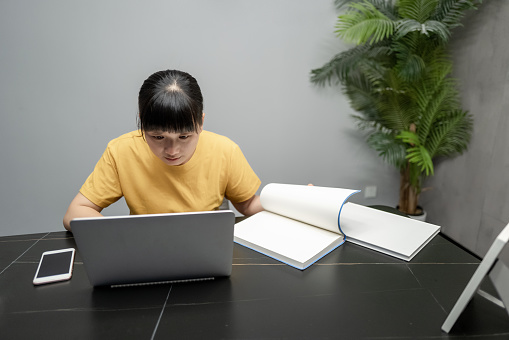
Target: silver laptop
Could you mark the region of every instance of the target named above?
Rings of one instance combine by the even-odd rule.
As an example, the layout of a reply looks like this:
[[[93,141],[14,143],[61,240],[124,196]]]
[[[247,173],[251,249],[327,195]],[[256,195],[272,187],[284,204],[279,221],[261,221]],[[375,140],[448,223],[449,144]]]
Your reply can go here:
[[[210,212],[139,215],[93,218],[79,218],[71,221],[71,228],[89,279],[92,286],[141,284],[206,279],[230,275],[232,270],[234,215],[233,211],[214,211]]]

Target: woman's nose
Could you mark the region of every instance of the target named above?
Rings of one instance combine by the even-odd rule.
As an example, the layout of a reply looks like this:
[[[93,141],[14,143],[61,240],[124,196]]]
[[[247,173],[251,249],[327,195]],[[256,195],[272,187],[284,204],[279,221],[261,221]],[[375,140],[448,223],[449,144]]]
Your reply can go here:
[[[170,155],[174,155],[178,154],[179,148],[178,149],[178,144],[174,142],[170,141],[166,143],[165,148],[164,150],[166,154]]]

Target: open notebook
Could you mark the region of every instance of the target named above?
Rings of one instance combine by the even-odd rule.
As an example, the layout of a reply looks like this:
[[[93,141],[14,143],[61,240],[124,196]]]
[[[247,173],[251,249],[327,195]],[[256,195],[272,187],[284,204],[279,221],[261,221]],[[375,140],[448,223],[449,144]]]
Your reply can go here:
[[[347,241],[363,246],[409,262],[440,230],[438,226],[348,202],[348,198],[359,191],[347,189],[271,183],[264,187],[261,193],[261,203],[265,210],[235,225],[234,236],[235,242],[302,270],[310,266],[321,258]]]

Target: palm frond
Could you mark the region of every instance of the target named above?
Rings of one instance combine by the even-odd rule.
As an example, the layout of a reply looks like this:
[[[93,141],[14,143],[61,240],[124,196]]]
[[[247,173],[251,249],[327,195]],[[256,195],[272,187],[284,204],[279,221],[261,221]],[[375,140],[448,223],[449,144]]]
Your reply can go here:
[[[420,78],[425,69],[425,65],[424,61],[420,55],[414,54],[409,54],[407,58],[402,60],[402,62],[398,64],[398,71],[400,76],[406,81],[411,82]]]
[[[448,78],[452,66],[445,64],[438,67],[438,65],[434,65],[435,70],[431,70],[429,66],[425,74],[419,81],[414,83],[411,87],[413,96],[419,109],[424,111],[431,107],[430,102],[434,101],[433,97],[437,97],[439,93],[447,90],[450,96],[448,97],[450,101],[457,94],[452,87],[454,84],[452,79]],[[454,104],[456,104],[455,100]]]
[[[399,56],[399,54],[405,51],[410,51],[411,53],[419,55],[423,57],[427,55],[431,55],[437,48],[441,48],[443,51],[443,44],[436,39],[436,35],[431,35],[421,34],[420,31],[412,31],[414,32],[409,32],[404,36],[400,38],[396,39],[394,38],[391,46],[393,49],[395,54]]]
[[[343,91],[345,95],[349,98],[350,102],[350,106],[355,110],[362,113],[367,119],[375,121],[378,120],[376,106],[376,104],[379,100],[376,94],[372,83],[365,78],[360,76],[354,81],[348,82],[348,84],[344,87]]]
[[[335,6],[338,10],[343,8],[346,5],[348,5],[354,2],[360,2],[365,0],[335,0],[334,3]]]
[[[350,116],[354,119],[358,129],[361,130],[369,130],[369,133],[373,133],[373,131],[383,131],[390,132],[390,131],[386,129],[377,121],[378,117],[377,113],[376,112],[372,112],[372,116],[371,114],[364,114],[364,111],[362,116],[358,115],[352,115]]]
[[[457,91],[455,87],[456,83],[455,80],[449,77],[452,69],[452,66],[448,60],[444,60],[440,61],[436,60],[434,64],[427,69],[426,76],[422,78],[420,82],[416,82],[411,89],[412,96],[414,99],[420,115],[418,130],[418,134],[422,143],[426,143],[429,134],[432,130],[435,123],[444,113],[453,110],[459,106],[458,95]]]
[[[372,4],[382,13],[389,18],[394,21],[398,20],[398,14],[397,5],[396,7],[397,0],[365,0],[368,1]]]
[[[337,54],[328,62],[321,67],[311,70],[310,77],[310,81],[315,84],[321,86],[327,85],[331,85],[334,78],[336,80],[336,84],[339,83],[340,79],[338,76],[341,72],[340,70],[344,65],[342,61],[341,54]]]
[[[429,139],[428,148],[432,157],[443,156],[452,156],[456,154],[460,154],[466,150],[471,137],[473,126],[473,118],[468,112],[461,110],[455,110],[446,114],[440,121],[436,122]]]
[[[413,32],[417,32],[421,31],[422,27],[421,23],[413,19],[406,19],[402,20],[398,20],[396,27],[396,32],[394,36],[396,40],[400,39],[408,34],[408,33]]]
[[[379,131],[375,131],[369,136],[367,140],[367,144],[376,151],[383,160],[392,165],[398,168],[404,168],[406,161],[406,148],[405,144],[395,138],[394,134],[389,132]]]
[[[401,140],[405,143],[412,145],[413,146],[422,144],[421,143],[419,137],[416,133],[409,131],[408,131],[404,130],[406,131],[401,131],[396,137],[396,138]]]
[[[386,87],[386,74],[389,68],[373,59],[365,59],[358,63],[356,72],[351,72],[345,80],[345,82],[355,81],[355,77],[361,76],[365,78],[370,81],[374,88]]]
[[[335,33],[346,41],[357,44],[357,45],[367,43],[372,44],[380,41],[392,35],[395,29],[395,22],[382,13],[372,4],[366,1],[361,3],[351,3],[346,13],[338,17],[338,21]]]
[[[428,176],[434,174],[434,166],[430,155],[425,146],[419,145],[420,146],[411,147],[407,149],[407,157],[408,161],[415,164],[420,168],[421,172],[423,172]]]
[[[368,2],[374,5],[379,11],[383,13],[390,18],[396,19],[398,15],[396,5],[397,0],[334,0],[335,7],[340,11],[345,5],[349,5],[353,3]]]
[[[422,33],[428,35],[435,34],[443,43],[447,42],[450,36],[450,31],[447,26],[443,23],[435,20],[427,20],[422,26],[421,34]]]
[[[419,137],[416,133],[409,131],[402,131],[396,138],[411,146],[406,149],[407,154],[406,159],[420,168],[421,172],[425,172],[427,176],[434,174],[434,168],[432,158],[427,149],[421,142]]]
[[[396,57],[397,61],[395,68],[398,74],[403,80],[411,83],[418,80],[423,75],[426,68],[426,62],[429,58],[430,55],[434,55],[437,49],[441,45],[428,37],[419,33],[410,33],[400,39],[394,41],[391,46]]]
[[[427,36],[436,35],[440,39],[442,43],[447,42],[450,36],[450,32],[446,25],[440,22],[432,20],[428,20],[422,23],[412,19],[405,19],[397,21],[396,32],[393,39],[400,39],[412,32],[418,32]]]
[[[381,119],[383,120],[384,124],[387,128],[399,131],[408,129],[411,123],[416,120],[412,115],[415,110],[413,110],[414,104],[409,97],[397,92],[398,91],[394,89],[389,88],[384,90],[377,105]]]
[[[421,117],[418,128],[418,133],[423,143],[427,141],[430,133],[432,133],[434,124],[443,113],[447,111],[447,109],[455,106],[450,102],[456,100],[455,95],[452,91],[450,86],[445,85],[443,86],[439,86],[431,95],[421,99],[421,103],[418,104],[423,106],[421,113]]]
[[[396,42],[393,46],[393,48],[396,52],[397,58],[397,63],[395,69],[399,77],[405,81],[411,82],[420,78],[424,71],[426,66],[424,61],[421,55],[414,52],[409,43]],[[404,40],[409,40],[408,37]]]
[[[380,43],[378,46],[358,45],[346,51],[337,54],[329,61],[321,67],[311,70],[310,80],[313,83],[321,86],[326,85],[331,85],[334,80],[336,84],[340,82],[344,82],[347,78],[355,79],[361,68],[362,69],[367,69],[369,64],[373,65],[372,67],[368,67],[374,70],[376,67],[372,61],[377,60],[390,59],[391,48]],[[365,67],[358,66],[365,63]]]
[[[441,22],[446,25],[449,30],[453,28],[461,25],[461,20],[464,16],[467,10],[477,9],[477,5],[482,1],[468,0],[440,0],[438,3],[434,13],[431,15],[430,19]]]
[[[408,130],[411,123],[414,123],[418,117],[418,111],[415,107],[415,101],[409,95],[409,89],[405,83],[401,81],[394,70],[389,70],[385,76],[385,87],[379,88],[380,94],[377,107],[379,111],[379,115],[386,127],[397,131]]]
[[[371,47],[368,45],[359,45],[336,55],[328,62],[321,67],[311,71],[310,79],[312,83],[322,86],[326,84],[331,85],[332,81],[336,79],[336,83],[341,82],[350,76],[355,77],[350,74],[358,71],[359,63],[368,63],[368,60],[382,60],[385,58],[389,58],[391,51],[390,47],[383,44],[379,44]]]
[[[439,0],[401,0],[398,2],[399,6],[399,13],[402,18],[408,19],[412,19],[420,23],[424,23],[435,11],[438,1]]]

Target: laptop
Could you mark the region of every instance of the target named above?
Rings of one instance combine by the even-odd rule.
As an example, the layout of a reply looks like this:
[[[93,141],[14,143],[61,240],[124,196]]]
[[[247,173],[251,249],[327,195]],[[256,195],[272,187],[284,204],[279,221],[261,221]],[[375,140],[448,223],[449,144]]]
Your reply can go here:
[[[118,286],[208,279],[231,276],[233,251],[233,235],[235,216],[231,210],[220,211],[139,215],[73,219],[70,224],[75,240],[91,285],[96,286]]]

